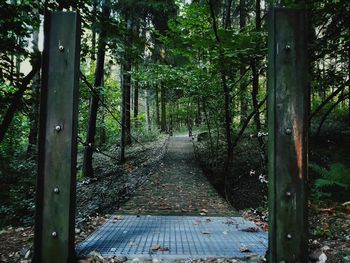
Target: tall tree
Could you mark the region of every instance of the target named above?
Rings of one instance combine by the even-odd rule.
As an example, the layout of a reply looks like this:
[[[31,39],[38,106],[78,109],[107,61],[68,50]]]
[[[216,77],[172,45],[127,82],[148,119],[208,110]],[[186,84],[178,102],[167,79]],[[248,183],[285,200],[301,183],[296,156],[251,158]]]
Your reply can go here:
[[[31,108],[29,115],[30,131],[29,130],[28,141],[27,154],[29,157],[34,155],[36,152],[37,143],[38,135],[38,126],[39,104],[39,100],[40,78],[40,71],[38,71],[34,77],[33,80],[32,85]],[[34,30],[33,35],[33,39],[32,43],[33,47],[33,52],[35,53],[39,53],[38,45],[39,39],[39,32]]]
[[[256,131],[259,132],[261,129],[260,115],[257,109],[258,109],[258,103],[259,81],[259,69],[258,71],[259,63],[259,56],[257,53],[252,60],[251,62],[252,74],[252,98],[253,108],[257,113],[254,115],[254,119],[256,127]],[[256,32],[260,32],[261,30],[261,0],[256,0],[255,3],[256,3],[255,8],[256,13],[255,20],[255,26]],[[256,49],[258,49],[259,45],[259,43],[256,44]]]
[[[244,58],[243,58],[240,63],[240,79],[241,77],[240,85],[240,103],[241,107],[240,114],[240,119],[241,125],[247,117],[248,105],[247,86],[244,82],[244,77],[246,69],[246,63]],[[239,5],[239,18],[240,32],[242,32],[245,30],[246,22],[246,0],[240,0]]]
[[[85,145],[83,166],[82,171],[85,177],[93,177],[94,175],[93,167],[92,162],[95,140],[96,130],[96,124],[98,108],[100,98],[99,93],[103,78],[104,73],[104,69],[105,53],[107,32],[106,29],[108,21],[110,14],[110,0],[103,0],[102,5],[102,13],[100,17],[100,26],[98,44],[97,59],[95,72],[94,89],[95,89],[90,99],[89,117],[87,135]]]

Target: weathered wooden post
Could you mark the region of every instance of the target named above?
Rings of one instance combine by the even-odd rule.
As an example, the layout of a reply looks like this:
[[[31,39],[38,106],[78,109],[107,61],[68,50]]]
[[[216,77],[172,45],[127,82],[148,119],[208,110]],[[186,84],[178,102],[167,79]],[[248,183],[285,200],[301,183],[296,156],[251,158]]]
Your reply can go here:
[[[282,8],[272,8],[269,15],[268,76],[268,117],[269,139],[269,160],[268,164],[269,178],[269,262],[308,262],[308,242],[306,180],[307,182],[307,130],[308,124],[307,119],[309,100],[307,80],[308,71],[307,66],[306,27],[305,11],[301,10]]]
[[[37,184],[37,194],[35,232],[34,262],[38,263],[45,262],[74,262],[75,253],[74,242],[75,216],[75,194],[76,168],[78,105],[79,67],[80,49],[80,18],[78,14],[71,12],[47,12],[45,16],[44,31],[44,43],[40,114],[38,171]]]

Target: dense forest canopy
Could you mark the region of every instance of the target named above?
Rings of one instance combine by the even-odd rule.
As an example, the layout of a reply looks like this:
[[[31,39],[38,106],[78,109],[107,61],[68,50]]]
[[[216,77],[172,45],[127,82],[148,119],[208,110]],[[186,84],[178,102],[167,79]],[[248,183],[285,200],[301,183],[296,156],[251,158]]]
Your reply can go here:
[[[229,199],[233,183],[246,173],[247,167],[240,175],[235,169],[234,160],[248,153],[242,153],[247,139],[253,141],[256,151],[252,153],[261,181],[265,182],[267,119],[266,107],[267,51],[267,23],[269,6],[273,4],[290,7],[307,7],[309,20],[308,33],[309,73],[311,101],[310,114],[310,136],[317,136],[346,129],[350,123],[350,63],[350,9],[348,0],[287,1],[241,0],[195,0],[191,1],[159,0],[140,1],[134,0],[110,0],[40,1],[10,0],[0,2],[1,17],[0,22],[0,180],[5,183],[1,196],[0,214],[12,213],[17,220],[22,215],[32,212],[37,145],[40,86],[40,64],[43,16],[46,10],[78,11],[82,18],[81,66],[79,116],[79,153],[83,159],[79,168],[79,177],[94,177],[93,153],[115,147],[119,149],[112,158],[124,162],[125,156],[124,149],[133,144],[138,144],[155,139],[160,132],[167,133],[182,130],[199,130],[205,138],[208,160],[215,160],[210,165],[219,166],[226,194]]]

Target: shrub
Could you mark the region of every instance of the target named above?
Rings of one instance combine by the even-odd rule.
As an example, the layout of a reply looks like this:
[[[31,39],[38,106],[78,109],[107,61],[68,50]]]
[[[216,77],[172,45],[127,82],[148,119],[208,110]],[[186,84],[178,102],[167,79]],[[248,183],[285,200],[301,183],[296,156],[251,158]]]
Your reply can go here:
[[[313,164],[309,164],[310,169],[316,173],[321,177],[316,179],[314,183],[314,194],[316,198],[333,197],[343,195],[344,197],[349,194],[350,186],[350,169],[344,165],[340,163],[334,163],[329,166],[329,169],[320,166],[316,164],[312,163]]]

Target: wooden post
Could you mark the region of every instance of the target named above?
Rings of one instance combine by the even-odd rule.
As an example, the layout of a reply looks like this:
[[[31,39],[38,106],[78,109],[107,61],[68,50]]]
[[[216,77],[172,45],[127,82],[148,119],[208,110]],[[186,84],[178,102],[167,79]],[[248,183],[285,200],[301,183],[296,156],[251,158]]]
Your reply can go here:
[[[77,143],[78,101],[80,42],[80,18],[78,14],[71,12],[47,12],[45,16],[44,31],[45,38],[44,42],[42,82],[40,112],[39,147],[35,232],[34,262],[43,263],[74,262],[75,254],[74,240],[75,218],[75,196]]]
[[[308,123],[307,119],[309,100],[307,80],[308,69],[307,64],[306,30],[305,11],[301,10],[282,8],[273,8],[269,15],[268,78],[268,112],[269,146],[268,170],[269,174],[269,262],[308,262],[308,237],[306,184],[307,180],[307,131]]]

